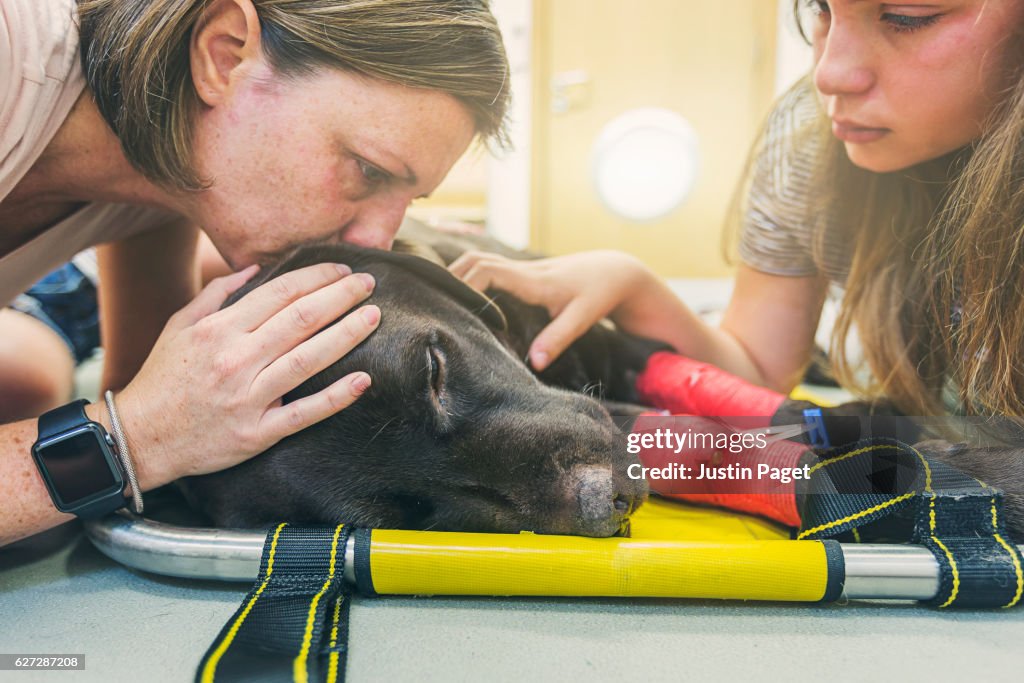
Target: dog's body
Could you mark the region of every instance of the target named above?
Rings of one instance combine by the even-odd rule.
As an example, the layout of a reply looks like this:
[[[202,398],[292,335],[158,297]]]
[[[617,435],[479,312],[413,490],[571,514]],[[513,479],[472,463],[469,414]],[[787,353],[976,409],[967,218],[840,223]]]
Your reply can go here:
[[[568,354],[537,379],[521,360],[532,337],[547,319],[545,311],[504,297],[501,309],[433,263],[414,255],[338,245],[302,249],[249,284],[233,300],[276,275],[317,262],[339,262],[372,274],[378,283],[371,300],[382,309],[382,323],[367,341],[287,396],[286,401],[315,392],[358,368],[373,376],[373,385],[355,404],[326,420],[283,441],[257,457],[230,470],[182,481],[187,497],[219,526],[259,527],[281,520],[306,523],[347,522],[363,526],[478,531],[520,531],[606,536],[621,532],[631,511],[645,499],[646,483],[625,477],[628,465],[636,461],[626,451],[622,435],[598,400],[574,391],[600,384],[609,399],[634,401],[633,379],[656,344],[634,339],[603,326],[597,326]]]
[[[304,249],[250,283],[232,301],[276,275],[316,262],[341,262],[374,275],[378,284],[372,299],[384,312],[380,328],[356,350],[287,396],[286,401],[315,392],[355,369],[368,370],[375,380],[370,390],[351,407],[237,467],[180,483],[192,504],[221,526],[259,527],[281,520],[310,523],[348,522],[365,526],[487,531],[527,530],[600,536],[616,534],[646,494],[646,484],[623,476],[631,461],[620,433],[597,401],[580,393],[592,392],[624,414],[637,400],[635,380],[651,353],[665,346],[623,334],[607,326],[597,325],[536,378],[522,360],[532,339],[549,321],[548,313],[499,291],[490,291],[488,301],[442,269],[467,249],[493,250],[513,258],[534,258],[481,235],[452,236],[407,221],[401,236],[414,239],[429,260],[405,253],[383,252],[342,245]],[[1005,491],[1007,525],[1015,539],[1024,541],[1024,449],[1018,447],[970,448],[931,440],[920,445],[930,454]],[[876,416],[895,414],[882,406],[855,403],[839,408],[836,415],[874,416],[874,434],[914,441],[925,436],[911,423]],[[805,405],[790,400],[775,418],[781,423],[800,422]]]

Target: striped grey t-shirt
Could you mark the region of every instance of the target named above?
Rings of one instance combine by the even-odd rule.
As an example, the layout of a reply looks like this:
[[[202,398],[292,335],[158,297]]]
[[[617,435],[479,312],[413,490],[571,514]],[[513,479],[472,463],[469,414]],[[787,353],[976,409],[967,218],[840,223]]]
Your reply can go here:
[[[814,190],[813,175],[818,172],[823,146],[821,135],[808,132],[822,115],[816,92],[809,80],[804,80],[781,98],[768,118],[760,148],[753,162],[745,212],[742,219],[738,249],[741,259],[750,267],[769,274],[798,277],[823,274],[836,284],[843,285],[849,272],[852,253],[842,236],[847,232],[835,216],[827,216],[820,263],[816,260],[813,248],[814,217],[810,216]]]

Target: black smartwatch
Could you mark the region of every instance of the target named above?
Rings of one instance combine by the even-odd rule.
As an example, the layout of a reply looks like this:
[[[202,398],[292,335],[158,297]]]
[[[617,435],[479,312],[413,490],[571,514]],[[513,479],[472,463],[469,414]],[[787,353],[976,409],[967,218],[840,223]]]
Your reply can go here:
[[[114,442],[101,425],[90,420],[84,410],[87,400],[79,400],[48,412],[41,416],[38,423],[38,438],[32,448],[32,454],[55,506],[60,511],[74,514],[83,518],[98,518],[124,506],[128,503],[125,494],[126,484],[121,465],[114,451]]]

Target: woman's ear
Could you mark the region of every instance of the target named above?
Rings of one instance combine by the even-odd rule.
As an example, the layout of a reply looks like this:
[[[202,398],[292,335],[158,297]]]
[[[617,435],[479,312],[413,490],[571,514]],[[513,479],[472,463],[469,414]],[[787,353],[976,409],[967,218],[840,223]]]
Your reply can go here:
[[[260,59],[260,42],[261,34],[258,14],[251,0],[213,0],[194,25],[190,42],[190,61],[193,83],[200,100],[212,107],[222,102],[232,85],[253,61]]]

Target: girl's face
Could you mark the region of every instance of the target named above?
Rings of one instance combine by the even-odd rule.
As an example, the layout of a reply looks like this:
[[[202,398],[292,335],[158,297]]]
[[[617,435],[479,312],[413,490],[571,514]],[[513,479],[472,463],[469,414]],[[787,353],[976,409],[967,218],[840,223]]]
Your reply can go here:
[[[267,260],[298,243],[313,241],[341,241],[388,249],[411,200],[428,194],[438,185],[475,136],[474,120],[466,107],[452,97],[437,91],[409,88],[327,68],[310,75],[284,79],[275,76],[268,65],[259,64],[232,84],[221,105],[203,109],[197,116],[194,139],[197,167],[202,177],[212,180],[211,188],[193,195],[191,215],[208,233],[221,254],[236,269]]]
[[[898,171],[946,154],[976,140],[1007,82],[1006,67],[1009,49],[1019,49],[1015,39],[1024,20],[1024,0],[967,0],[880,2],[876,0],[833,0],[811,3],[816,15],[813,21],[814,81],[832,124],[833,134],[844,143],[848,156],[855,165],[876,172]]]

